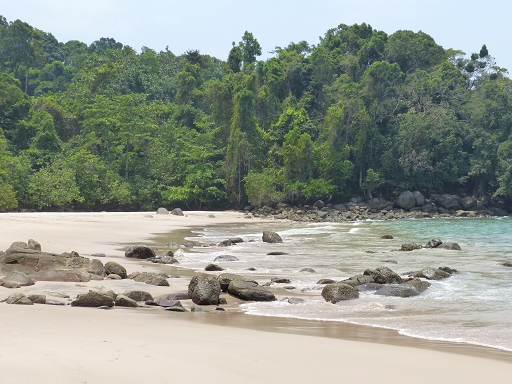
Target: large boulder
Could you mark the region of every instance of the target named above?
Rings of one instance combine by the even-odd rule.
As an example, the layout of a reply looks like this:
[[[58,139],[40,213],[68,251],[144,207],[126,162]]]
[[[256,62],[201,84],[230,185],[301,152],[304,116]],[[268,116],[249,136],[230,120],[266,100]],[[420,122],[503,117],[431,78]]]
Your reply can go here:
[[[162,207],[161,207],[157,209],[156,214],[163,215],[168,215],[169,213],[169,212],[166,208]]]
[[[349,285],[342,283],[337,283],[335,284],[327,284],[323,289],[321,295],[325,300],[334,304],[340,301],[358,298],[359,296],[359,291],[355,288]]]
[[[115,301],[115,305],[121,307],[138,307],[138,305],[136,301],[122,294],[118,294],[120,295],[117,295]]]
[[[433,195],[435,204],[444,208],[448,210],[452,210],[455,211],[461,208],[461,205],[457,196],[453,195],[443,194],[445,195]]]
[[[105,271],[105,275],[107,275],[114,274],[119,276],[123,279],[127,278],[127,273],[126,268],[119,264],[115,262],[107,262],[104,267]]]
[[[478,204],[478,199],[472,196],[468,196],[463,198],[459,201],[461,206],[463,210],[467,211],[471,211],[476,209]]]
[[[283,241],[279,234],[275,233],[277,232],[268,231],[264,231],[262,237],[262,241],[268,243],[282,243]]]
[[[106,292],[102,291],[95,291],[91,290],[87,293],[78,295],[76,299],[71,302],[71,306],[84,307],[96,307],[105,306],[110,307],[114,306],[114,299],[111,295]]]
[[[402,278],[396,273],[389,268],[385,266],[381,266],[381,267],[376,268],[376,271],[380,273],[385,279],[387,284],[400,284],[404,282]],[[379,283],[379,281],[375,280],[375,282]]]
[[[2,278],[1,279],[0,281],[4,284],[6,283],[10,285],[28,286],[36,284],[35,283],[34,281],[31,277],[24,273],[15,271],[12,271]]]
[[[401,192],[395,203],[399,208],[408,209],[413,208],[416,204],[416,202],[414,194],[410,191],[406,190]]]
[[[217,305],[221,289],[219,281],[216,276],[204,275],[196,275],[190,281],[188,289],[188,293],[194,303],[198,305]]]
[[[183,211],[179,208],[173,208],[175,209],[171,210],[170,214],[178,216],[184,216],[184,215]]]
[[[91,259],[87,268],[87,272],[92,273],[92,274],[104,277],[105,275],[105,267],[103,263],[98,259]]]
[[[125,252],[125,257],[131,258],[142,259],[154,258],[156,255],[154,251],[149,247],[145,245],[131,245]]]
[[[158,286],[169,286],[169,283],[166,277],[162,274],[157,273],[153,272],[134,272],[127,277],[135,281],[140,282],[151,285]]]
[[[236,280],[232,280],[228,287],[228,292],[232,295],[243,300],[250,301],[276,301],[275,295],[266,289],[260,286],[258,286],[256,282]]]
[[[425,203],[425,197],[418,191],[413,191],[412,193],[414,197],[415,201],[415,206],[420,207],[424,205]]]

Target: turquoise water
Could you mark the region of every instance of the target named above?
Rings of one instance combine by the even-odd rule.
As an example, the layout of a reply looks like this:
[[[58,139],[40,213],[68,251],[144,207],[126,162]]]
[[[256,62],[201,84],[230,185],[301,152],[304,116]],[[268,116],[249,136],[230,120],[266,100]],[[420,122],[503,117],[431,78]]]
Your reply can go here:
[[[254,224],[239,228],[209,228],[196,234],[201,242],[217,242],[231,236],[241,236],[246,242],[227,248],[211,248],[187,254],[180,261],[183,266],[200,270],[217,256],[229,254],[237,257],[240,261],[220,263],[229,272],[250,275],[261,283],[269,281],[271,277],[288,277],[292,283],[278,285],[278,298],[294,296],[307,300],[302,304],[292,305],[282,301],[267,303],[253,303],[241,305],[247,314],[347,322],[395,329],[403,334],[422,338],[473,343],[512,351],[512,268],[501,266],[500,262],[512,259],[512,218],[472,219],[433,219],[390,221],[371,221],[348,223],[316,223],[307,225],[291,223],[277,223],[273,225]],[[321,278],[344,279],[361,273],[367,268],[376,268],[382,264],[401,274],[427,267],[449,266],[460,272],[442,281],[431,281],[432,286],[419,296],[411,298],[382,297],[369,293],[362,293],[359,299],[333,304],[325,302],[321,296],[322,286],[315,283]],[[458,242],[463,251],[424,249],[407,252],[396,251],[402,243],[414,241],[423,244],[435,236],[446,242]],[[283,244],[268,244],[261,242],[261,233],[265,228],[277,231],[283,239]],[[271,251],[284,251],[289,255],[271,256],[266,254]],[[305,267],[315,269],[315,273],[299,272]],[[380,238],[384,234],[391,234],[395,239],[385,240]],[[291,290],[283,289],[285,285],[296,287]],[[253,272],[246,270],[249,266],[257,269]]]

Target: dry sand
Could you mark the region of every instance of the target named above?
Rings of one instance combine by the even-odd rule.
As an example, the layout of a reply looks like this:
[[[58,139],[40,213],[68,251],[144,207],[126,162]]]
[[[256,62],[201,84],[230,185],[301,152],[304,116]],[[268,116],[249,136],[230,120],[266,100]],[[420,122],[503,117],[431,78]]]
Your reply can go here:
[[[491,349],[414,339],[402,336],[393,331],[334,323],[264,318],[234,313],[213,311],[209,313],[174,313],[156,309],[131,309],[117,308],[107,311],[95,309],[45,305],[19,306],[0,303],[0,382],[88,384],[119,383],[195,383],[203,380],[226,383],[262,383],[343,381],[349,383],[509,383],[512,370],[512,354]],[[208,218],[206,212],[192,212],[186,217],[151,215],[140,213],[99,213],[0,214],[0,251],[8,248],[12,241],[33,238],[39,241],[45,251],[60,253],[74,250],[85,256],[98,252],[106,253],[109,259],[119,260],[123,255],[122,249],[131,244],[149,242],[156,235],[188,228],[232,223],[247,224],[248,220],[235,213],[215,213],[216,218]],[[138,282],[104,281],[84,284],[38,282],[34,286],[21,288],[28,293],[64,289],[68,292],[79,293],[100,283],[117,291],[140,287]],[[185,289],[188,278],[170,279],[172,288],[143,286],[156,296]],[[122,263],[129,270],[141,270],[143,263],[122,258]],[[0,287],[0,300],[15,290]],[[184,235],[173,232],[168,241]]]

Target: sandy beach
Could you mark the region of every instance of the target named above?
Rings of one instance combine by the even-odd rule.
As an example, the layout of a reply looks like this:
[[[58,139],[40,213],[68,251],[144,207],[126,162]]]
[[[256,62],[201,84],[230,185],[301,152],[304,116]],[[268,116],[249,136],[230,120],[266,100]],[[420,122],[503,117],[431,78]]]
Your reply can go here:
[[[286,381],[301,383],[340,379],[345,382],[416,383],[509,383],[512,369],[512,353],[476,346],[422,340],[401,336],[395,331],[346,324],[269,318],[245,315],[235,311],[200,313],[177,313],[154,309],[139,309],[116,308],[109,310],[43,305],[23,306],[0,303],[0,382],[18,382],[99,384],[116,382],[129,383],[195,383],[201,380],[226,383],[280,383]],[[132,244],[142,243],[153,246],[172,241],[181,241],[190,228],[202,228],[214,225],[246,225],[250,222],[237,212],[215,212],[215,218],[207,217],[211,212],[190,212],[184,217],[146,213],[46,213],[0,214],[0,250],[6,250],[13,241],[27,241],[30,237],[40,242],[44,251],[58,253],[74,251],[86,257],[98,252],[107,254],[103,261],[114,260],[124,265],[129,273],[138,270],[162,270],[170,274],[187,275],[175,267],[151,265],[125,258],[123,250]],[[101,284],[116,291],[144,288],[155,296],[186,291],[189,277],[169,279],[171,287],[156,287],[125,280],[92,281],[88,283],[62,283],[40,282],[18,290],[28,293],[62,290],[76,295]],[[17,290],[0,287],[0,301]]]

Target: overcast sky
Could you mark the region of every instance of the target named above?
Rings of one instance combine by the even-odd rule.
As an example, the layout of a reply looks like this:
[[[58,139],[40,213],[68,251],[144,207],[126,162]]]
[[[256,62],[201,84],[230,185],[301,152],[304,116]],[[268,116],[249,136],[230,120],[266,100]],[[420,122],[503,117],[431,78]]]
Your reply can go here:
[[[102,37],[110,37],[139,51],[144,45],[159,52],[167,47],[177,55],[191,49],[198,49],[202,53],[226,60],[233,41],[239,42],[245,30],[252,32],[262,47],[263,54],[260,59],[271,57],[270,52],[277,46],[286,46],[291,42],[305,40],[311,44],[317,44],[319,36],[323,36],[327,30],[341,24],[368,23],[375,29],[391,34],[398,30],[422,31],[432,36],[438,44],[445,48],[459,49],[467,53],[478,52],[483,44],[487,45],[490,55],[495,57],[498,66],[512,70],[512,52],[510,48],[510,19],[512,12],[512,2],[501,0],[476,1],[434,0],[427,1],[407,0],[319,0],[313,1],[293,0],[261,0],[257,1],[213,0],[1,0],[0,13],[9,21],[20,19],[41,30],[52,33],[59,41],[79,40],[88,44]]]

